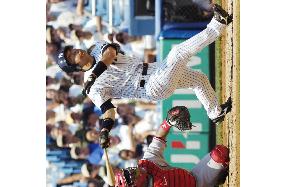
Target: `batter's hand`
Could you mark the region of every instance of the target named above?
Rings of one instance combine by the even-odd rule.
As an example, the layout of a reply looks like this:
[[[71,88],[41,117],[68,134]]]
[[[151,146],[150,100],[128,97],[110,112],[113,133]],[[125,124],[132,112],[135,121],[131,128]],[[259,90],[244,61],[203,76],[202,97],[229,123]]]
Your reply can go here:
[[[192,124],[190,121],[190,114],[188,110],[185,106],[176,106],[169,110],[167,115],[166,120],[167,121],[169,125],[174,126],[180,130],[182,131],[187,130],[191,130],[193,125]]]
[[[109,147],[110,143],[109,135],[109,131],[106,129],[102,129],[99,136],[99,142],[102,148],[106,148]]]
[[[101,47],[101,54],[103,55],[106,50],[110,47],[114,49],[115,49],[116,53],[117,56],[118,53],[122,53],[121,48],[120,50],[120,45],[116,43],[109,43],[111,44],[106,44]]]
[[[93,73],[88,77],[87,82],[84,83],[84,90],[83,88],[82,93],[85,97],[88,93],[89,94],[91,86],[93,85],[97,77],[95,77],[97,76]]]

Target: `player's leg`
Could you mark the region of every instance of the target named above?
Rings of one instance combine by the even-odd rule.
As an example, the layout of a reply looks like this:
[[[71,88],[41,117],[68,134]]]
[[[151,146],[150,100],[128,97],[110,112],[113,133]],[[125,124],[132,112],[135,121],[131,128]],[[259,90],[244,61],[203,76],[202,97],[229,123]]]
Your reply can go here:
[[[207,28],[198,34],[191,38],[172,48],[168,55],[160,65],[156,72],[150,77],[149,82],[149,95],[152,95],[156,98],[160,97],[159,99],[167,98],[172,94],[176,87],[177,82],[180,78],[180,74],[185,68],[190,59],[190,57],[214,41],[219,36],[221,31],[225,26],[214,19],[208,24]],[[146,87],[147,90],[147,84]]]
[[[167,98],[172,94],[176,87],[177,82],[180,78],[180,73],[185,69],[186,65],[189,61],[190,57],[191,57],[198,52],[208,45],[216,40],[226,25],[216,20],[217,19],[216,15],[221,15],[218,11],[214,10],[216,14],[209,24],[208,24],[206,29],[189,39],[173,47],[166,58],[161,64],[155,73],[151,76],[149,80],[146,84],[146,93],[149,97],[149,99],[157,100]]]
[[[197,180],[197,187],[208,186],[214,186],[218,184],[219,182],[224,180],[224,173],[227,173],[229,160],[229,149],[226,147],[222,145],[218,145],[209,153],[192,169],[192,173],[193,173]]]
[[[207,26],[207,28],[202,31],[191,38],[173,47],[168,56],[168,58],[171,60],[167,62],[170,63],[176,63],[174,62],[182,63],[186,63],[188,62],[190,57],[194,55],[213,42],[218,38],[223,30],[226,26],[226,25],[219,22],[215,19],[213,18]]]
[[[232,22],[232,15],[230,15],[220,6],[216,4],[212,6],[214,11],[214,16],[208,25],[206,29],[189,39],[177,45],[173,48],[169,54],[169,59],[173,59],[174,63],[176,59],[180,62],[184,62],[187,63],[190,57],[194,55],[213,42],[220,36],[222,31],[226,26]],[[172,63],[170,62],[168,61],[168,63]]]
[[[226,26],[232,22],[232,15],[230,15],[220,6],[215,4],[213,7],[214,12],[214,16],[210,22],[204,30],[191,38],[173,47],[167,57],[169,59],[165,62],[168,63],[185,63],[185,64],[189,61],[190,57],[194,55],[213,42],[221,35],[221,33]]]
[[[207,114],[210,119],[214,119],[218,117],[222,110],[219,104],[216,94],[209,81],[206,75],[200,71],[194,70],[187,66],[186,70],[182,71],[180,81],[179,79],[177,88],[192,88],[200,102],[202,103],[204,107],[207,112]]]

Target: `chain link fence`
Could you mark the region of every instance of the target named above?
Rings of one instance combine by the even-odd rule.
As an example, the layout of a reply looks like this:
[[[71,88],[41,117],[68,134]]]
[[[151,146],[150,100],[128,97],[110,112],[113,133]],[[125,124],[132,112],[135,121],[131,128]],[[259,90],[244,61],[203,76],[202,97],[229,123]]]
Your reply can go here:
[[[194,0],[196,1],[190,0],[164,0],[163,3],[163,13],[162,17],[164,18],[164,22],[186,23],[193,22],[208,21],[212,18],[213,14],[212,10],[208,8],[206,9],[204,5],[208,4],[207,8],[208,7],[209,7],[210,2],[209,0],[205,1],[199,0],[200,1]]]

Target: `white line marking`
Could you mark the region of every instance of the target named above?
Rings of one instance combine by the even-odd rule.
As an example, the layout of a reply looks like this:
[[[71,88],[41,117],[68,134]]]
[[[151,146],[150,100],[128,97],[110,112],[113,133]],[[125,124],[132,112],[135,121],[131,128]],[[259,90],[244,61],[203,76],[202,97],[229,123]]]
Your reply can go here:
[[[170,160],[171,158],[171,162],[174,163],[192,163],[196,164],[199,163],[200,159],[197,156],[189,154],[172,154]]]
[[[201,148],[200,141],[187,141],[186,144],[186,149],[191,149],[189,150],[196,149],[200,149]]]

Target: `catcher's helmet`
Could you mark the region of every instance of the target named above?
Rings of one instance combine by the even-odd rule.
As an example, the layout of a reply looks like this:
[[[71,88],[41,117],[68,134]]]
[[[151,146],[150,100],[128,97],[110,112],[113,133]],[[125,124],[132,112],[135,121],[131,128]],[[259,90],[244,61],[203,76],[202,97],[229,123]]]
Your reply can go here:
[[[81,71],[81,67],[79,66],[74,64],[74,65],[70,63],[66,60],[66,53],[69,49],[70,50],[74,48],[71,46],[66,46],[63,51],[59,53],[57,61],[58,66],[65,72],[68,73],[79,71]]]

